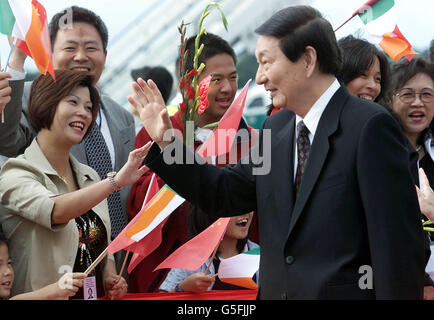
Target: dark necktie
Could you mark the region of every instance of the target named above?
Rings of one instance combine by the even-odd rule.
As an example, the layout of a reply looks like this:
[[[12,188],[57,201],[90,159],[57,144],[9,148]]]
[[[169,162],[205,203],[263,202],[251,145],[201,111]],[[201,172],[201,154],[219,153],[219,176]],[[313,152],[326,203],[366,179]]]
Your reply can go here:
[[[98,125],[95,123],[92,129],[84,140],[88,162],[89,166],[93,168],[99,175],[102,180],[106,178],[109,172],[113,171],[113,168],[108,148]],[[111,235],[112,239],[118,235],[127,224],[127,219],[122,209],[121,201],[119,192],[114,192],[107,198],[111,225]]]
[[[297,125],[297,131],[298,135],[297,140],[297,150],[298,158],[297,156],[298,161],[296,174],[295,185],[295,189],[297,195],[300,186],[302,178],[309,155],[310,149],[310,141],[308,135],[309,131],[303,122],[304,121],[300,121]]]

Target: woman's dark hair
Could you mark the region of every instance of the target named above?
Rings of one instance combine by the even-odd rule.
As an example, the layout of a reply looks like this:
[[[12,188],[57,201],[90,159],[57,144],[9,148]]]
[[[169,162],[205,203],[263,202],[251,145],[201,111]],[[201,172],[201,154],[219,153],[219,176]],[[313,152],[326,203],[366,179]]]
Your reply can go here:
[[[61,100],[68,96],[76,87],[88,87],[92,104],[92,122],[85,135],[89,133],[94,123],[99,111],[100,97],[98,90],[93,85],[93,78],[84,71],[60,70],[55,70],[55,81],[49,74],[41,75],[33,81],[29,97],[28,110],[30,124],[37,133],[42,129],[50,129],[58,106]]]
[[[107,50],[108,40],[108,30],[106,26],[101,17],[97,15],[93,12],[85,8],[80,7],[76,6],[71,6],[61,11],[54,15],[49,24],[49,28],[51,45],[53,47],[59,30],[61,27],[61,23],[68,23],[68,20],[64,21],[65,17],[70,18],[72,23],[86,23],[94,27],[97,31],[100,36],[102,43],[104,52]],[[66,16],[71,12],[72,13],[71,17]]]
[[[231,56],[236,66],[237,62],[237,58],[235,53],[233,49],[227,41],[220,37],[211,33],[207,33],[200,36],[199,47],[204,43],[204,47],[200,56],[198,60],[198,68],[203,62],[205,65],[207,60],[219,54],[227,54]],[[194,61],[195,44],[196,34],[188,39],[186,45],[186,49],[188,52],[185,63],[185,71],[188,72],[193,69]]]
[[[192,239],[211,225],[215,221],[199,207],[198,206],[190,205],[188,220],[188,230],[189,238]],[[237,248],[238,252],[242,253],[247,242],[248,238],[248,237],[238,240],[237,244]]]
[[[342,62],[341,69],[336,77],[346,85],[356,78],[364,74],[371,66],[374,61],[374,58],[377,57],[379,61],[380,67],[381,81],[380,79],[381,90],[379,96],[374,100],[377,102],[382,101],[383,98],[388,89],[390,68],[386,56],[372,44],[365,40],[356,38],[351,35],[343,38],[338,41],[342,56]]]
[[[434,66],[429,62],[422,57],[418,57],[414,56],[409,62],[406,58],[403,58],[397,62],[392,65],[391,72],[391,79],[390,88],[388,96],[390,98],[408,82],[412,78],[418,74],[421,73],[425,74],[429,77],[434,81]]]
[[[322,15],[319,11],[309,6],[292,6],[281,10],[276,13],[258,28],[254,31],[259,35],[272,36],[279,39],[279,47],[285,55],[290,61],[295,62],[302,56],[307,46],[313,47],[316,51],[319,68],[324,73],[336,75],[340,69],[341,59],[341,55],[332,26]]]

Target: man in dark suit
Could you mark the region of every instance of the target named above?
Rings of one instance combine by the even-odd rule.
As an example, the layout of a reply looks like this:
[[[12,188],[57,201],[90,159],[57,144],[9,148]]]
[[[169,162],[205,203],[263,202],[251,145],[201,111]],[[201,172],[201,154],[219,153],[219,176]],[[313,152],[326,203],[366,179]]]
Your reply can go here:
[[[417,199],[408,168],[408,157],[403,136],[396,121],[380,105],[351,96],[335,77],[340,65],[340,54],[332,27],[314,8],[296,5],[279,11],[255,31],[260,35],[256,49],[256,55],[259,65],[255,81],[270,91],[274,106],[285,108],[267,119],[261,131],[258,150],[251,150],[250,161],[242,161],[233,167],[218,168],[204,164],[165,164],[164,159],[171,156],[173,152],[183,152],[184,159],[191,159],[191,152],[176,138],[163,140],[163,133],[172,129],[155,84],[139,81],[133,84],[134,94],[129,97],[129,102],[139,109],[144,126],[155,142],[144,162],[181,195],[214,217],[229,216],[257,210],[258,214],[261,251],[259,297],[265,299],[422,299],[425,261],[424,239]]]
[[[74,6],[54,15],[49,24],[51,45],[53,50],[53,65],[55,69],[85,70],[94,77],[94,83],[97,84],[104,69],[107,54],[108,36],[108,31],[102,19],[93,12],[84,8]],[[94,159],[90,155],[88,146],[93,144],[90,133],[82,142],[71,149],[71,153],[81,162],[90,166],[98,172],[102,179],[106,179],[106,172],[118,171],[126,163],[129,153],[133,148],[135,136],[135,126],[134,119],[130,112],[122,107],[106,95],[102,93],[101,98],[100,112],[96,122],[95,129],[99,129],[106,152],[108,161],[105,170],[100,170]],[[30,145],[36,134],[27,121],[27,103],[30,90],[31,82],[24,83],[24,63],[26,56],[15,47],[9,62],[8,71],[12,77],[9,82],[11,98],[9,103],[4,108],[6,122],[0,125],[0,155],[10,157],[14,157],[22,153]],[[112,228],[112,239],[125,227],[128,221],[126,206],[130,188],[124,188],[117,194],[113,193],[113,200],[109,198],[109,205]],[[120,271],[125,252],[122,251],[115,255],[116,263]],[[0,85],[0,98],[4,87],[4,80]],[[96,153],[97,158],[101,156],[99,149]],[[0,100],[0,112],[4,106]],[[0,79],[5,77],[4,73],[0,75]],[[127,277],[126,271],[123,276]],[[112,222],[116,221],[116,225]]]

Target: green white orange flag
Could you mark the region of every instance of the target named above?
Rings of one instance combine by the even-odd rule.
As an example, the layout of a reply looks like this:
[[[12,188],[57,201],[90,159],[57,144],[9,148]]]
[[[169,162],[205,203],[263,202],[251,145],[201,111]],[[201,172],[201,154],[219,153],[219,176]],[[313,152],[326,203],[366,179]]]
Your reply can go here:
[[[162,222],[177,208],[182,204],[185,200],[175,192],[167,185],[164,185],[161,189],[154,197],[148,207],[147,205],[137,221],[127,229],[125,235],[135,241],[138,242],[146,236],[151,231]]]
[[[195,271],[196,270],[205,263],[224,236],[228,224],[230,220],[230,216],[225,218],[220,218],[198,235],[183,245],[156,267],[154,271],[159,269],[168,268],[175,268]]]
[[[112,254],[120,250],[127,250],[134,253],[128,268],[129,273],[147,256],[157,248],[161,243],[162,237],[161,233],[164,225],[170,215],[178,206],[182,204],[185,200],[166,185],[164,186],[153,196],[156,191],[157,179],[152,179],[145,198],[151,199],[142,207],[141,210],[111,243],[108,247],[108,253]]]
[[[219,156],[228,153],[230,151],[236,136],[241,119],[244,107],[249,86],[251,80],[249,80],[244,87],[238,96],[233,102],[221,119],[216,129],[204,143],[200,147],[197,151],[200,156],[204,157]],[[255,132],[251,133],[255,135]]]
[[[52,53],[48,28],[47,17],[45,9],[37,0],[0,0],[0,33],[15,37],[21,41],[17,41],[17,46],[34,60],[39,72],[45,75],[48,70],[54,80],[54,73],[52,61]]]
[[[257,285],[252,279],[255,273],[259,270],[260,254],[260,248],[254,249],[223,260],[221,262],[218,270],[218,274],[221,281],[242,287],[253,289],[257,289]]]
[[[400,31],[396,23],[395,8],[395,4],[394,0],[371,0],[366,3],[352,15],[358,15],[377,44],[396,62],[404,56],[405,56],[410,60],[413,55],[417,54],[417,52],[413,51],[411,45]]]

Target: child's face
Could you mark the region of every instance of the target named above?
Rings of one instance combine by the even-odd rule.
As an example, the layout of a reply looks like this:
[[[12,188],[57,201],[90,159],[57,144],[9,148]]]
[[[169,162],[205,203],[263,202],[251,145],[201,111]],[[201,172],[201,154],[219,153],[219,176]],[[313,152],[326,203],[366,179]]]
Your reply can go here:
[[[14,273],[13,271],[10,256],[9,258],[8,248],[5,243],[0,242],[0,298],[4,299],[9,297],[14,278]]]
[[[227,228],[225,236],[235,239],[243,239],[247,237],[248,235],[249,228],[252,220],[253,212],[246,214],[238,216],[231,217],[230,221]]]

